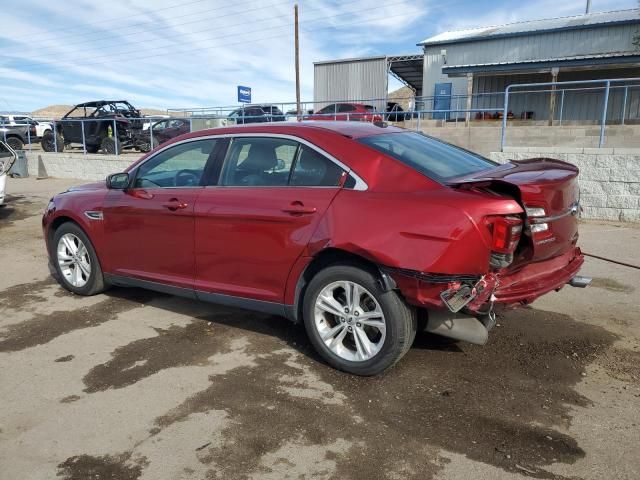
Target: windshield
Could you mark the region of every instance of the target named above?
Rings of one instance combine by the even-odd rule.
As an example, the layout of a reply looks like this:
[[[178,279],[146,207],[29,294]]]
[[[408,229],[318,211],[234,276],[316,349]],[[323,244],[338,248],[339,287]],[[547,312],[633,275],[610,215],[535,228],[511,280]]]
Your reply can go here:
[[[359,142],[394,158],[423,174],[437,181],[443,181],[478,172],[494,167],[498,164],[473,153],[415,132],[405,132],[376,135],[360,138]]]

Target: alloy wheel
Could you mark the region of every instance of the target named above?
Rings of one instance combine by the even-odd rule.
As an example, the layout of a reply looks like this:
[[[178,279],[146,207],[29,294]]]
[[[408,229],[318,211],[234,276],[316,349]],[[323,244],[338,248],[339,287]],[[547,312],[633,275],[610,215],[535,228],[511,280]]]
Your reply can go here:
[[[378,354],[384,343],[386,336],[386,324],[384,315],[379,304],[371,293],[360,284],[350,281],[341,281],[331,283],[323,288],[316,298],[314,312],[314,323],[321,340],[330,351],[341,358],[349,361],[360,362],[369,360]]]
[[[67,282],[74,287],[80,288],[87,284],[91,273],[91,260],[87,249],[83,242],[75,234],[68,233],[59,238],[57,249],[57,258],[61,273]]]

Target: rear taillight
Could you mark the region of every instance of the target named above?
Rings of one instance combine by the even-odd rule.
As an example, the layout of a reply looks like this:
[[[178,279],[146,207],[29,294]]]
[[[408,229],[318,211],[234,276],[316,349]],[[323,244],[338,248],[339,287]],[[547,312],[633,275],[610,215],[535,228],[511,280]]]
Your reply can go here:
[[[551,233],[549,223],[541,221],[547,216],[546,210],[542,207],[530,206],[526,206],[525,209],[528,218],[529,228],[532,237],[534,241],[546,238],[552,236],[552,231]]]
[[[492,229],[492,242],[491,251],[504,254],[509,254],[514,252],[520,240],[522,231],[522,221],[519,217],[509,216],[504,217],[494,217],[491,223]]]

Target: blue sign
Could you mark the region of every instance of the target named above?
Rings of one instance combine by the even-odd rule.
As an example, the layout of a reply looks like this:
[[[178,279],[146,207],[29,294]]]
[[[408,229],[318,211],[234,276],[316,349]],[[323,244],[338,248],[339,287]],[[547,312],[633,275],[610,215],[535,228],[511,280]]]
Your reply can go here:
[[[251,103],[251,88],[249,87],[241,86],[237,86],[237,90],[238,102],[243,103]]]

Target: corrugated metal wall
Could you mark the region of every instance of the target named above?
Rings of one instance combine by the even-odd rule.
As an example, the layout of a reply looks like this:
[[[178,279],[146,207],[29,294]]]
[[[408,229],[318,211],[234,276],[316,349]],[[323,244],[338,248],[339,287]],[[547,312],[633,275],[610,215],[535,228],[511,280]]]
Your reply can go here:
[[[454,44],[429,46],[425,50],[423,93],[432,96],[436,82],[452,82],[453,95],[465,95],[467,90],[466,77],[452,77],[442,74],[442,68],[445,64],[442,50],[446,50],[446,65],[459,65],[532,60],[633,50],[632,39],[639,25],[619,25],[615,26],[595,26],[591,28],[483,40]],[[588,120],[596,118],[601,110],[603,97],[602,90],[588,93],[566,93],[563,117],[568,120]],[[474,93],[487,92],[503,92],[508,84],[552,81],[550,73],[533,73],[527,74],[474,76]],[[534,111],[537,119],[547,119],[549,110],[549,93],[540,93],[514,95],[511,100],[513,111],[518,117],[522,111]],[[631,66],[619,71],[589,70],[568,72],[560,70],[559,81],[623,77],[640,77],[640,68]],[[616,88],[611,94],[608,116],[611,121],[621,118],[624,93]],[[474,99],[474,108],[494,108],[502,106],[502,99],[499,95]],[[626,118],[637,118],[638,89],[629,90]]]
[[[379,102],[366,102],[373,105],[380,111],[384,111],[386,107],[386,101],[388,82],[387,60],[385,56],[379,58],[321,63],[314,64],[314,102],[316,111],[330,103],[338,101],[355,101],[375,99],[381,99]]]

